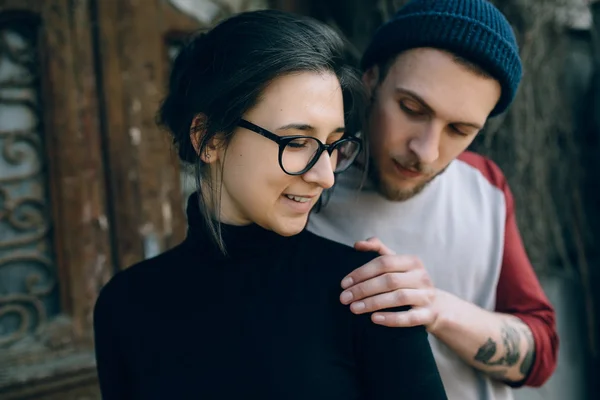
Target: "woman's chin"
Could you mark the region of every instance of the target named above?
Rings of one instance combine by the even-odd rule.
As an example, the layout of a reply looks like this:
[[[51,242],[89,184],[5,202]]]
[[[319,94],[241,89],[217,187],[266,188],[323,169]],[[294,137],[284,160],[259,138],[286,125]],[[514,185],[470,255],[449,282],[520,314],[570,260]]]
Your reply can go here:
[[[275,225],[272,229],[273,231],[282,236],[287,237],[296,235],[302,232],[305,228],[307,224],[308,219],[308,215],[304,215],[306,216],[291,218],[281,218]]]

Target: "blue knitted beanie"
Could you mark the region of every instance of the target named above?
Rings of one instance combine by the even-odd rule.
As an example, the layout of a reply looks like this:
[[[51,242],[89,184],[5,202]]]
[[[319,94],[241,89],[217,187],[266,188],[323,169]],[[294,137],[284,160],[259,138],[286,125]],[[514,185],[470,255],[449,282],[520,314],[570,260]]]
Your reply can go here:
[[[517,91],[522,75],[522,68],[515,36],[509,23],[501,12],[487,0],[413,0],[399,10],[392,19],[377,30],[362,59],[362,68],[365,70],[372,66],[386,61],[404,51],[416,48],[427,47],[445,50],[455,54],[479,66],[500,82],[502,90],[500,99],[490,116],[502,113],[510,105]]]

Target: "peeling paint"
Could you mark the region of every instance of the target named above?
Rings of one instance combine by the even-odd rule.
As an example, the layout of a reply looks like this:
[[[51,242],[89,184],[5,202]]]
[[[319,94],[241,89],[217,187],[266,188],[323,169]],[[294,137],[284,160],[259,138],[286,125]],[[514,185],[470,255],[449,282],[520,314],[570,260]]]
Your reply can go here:
[[[216,18],[220,11],[220,7],[214,1],[206,0],[170,0],[170,3],[176,8],[182,12],[194,18],[203,24],[208,24]]]
[[[225,13],[237,13],[247,11],[270,8],[268,0],[168,0],[172,5],[181,12],[184,13],[197,20],[204,25],[210,24]]]
[[[131,127],[129,131],[129,136],[130,134],[131,141],[134,146],[138,146],[141,142],[141,131],[139,128],[135,127]]]
[[[154,228],[153,224],[147,223],[140,228],[140,232],[142,236],[143,244],[144,258],[146,259],[154,257],[161,253],[161,247],[159,238]]]
[[[268,2],[264,0],[219,0],[219,2],[227,7],[229,11],[236,13],[244,11],[249,11],[268,8]]]
[[[90,293],[94,293],[94,297],[96,294],[94,290],[98,284],[102,285],[106,283],[106,277],[105,279],[106,271],[106,267],[105,269],[108,257],[104,254],[98,254],[96,258],[94,266],[93,275],[94,279],[90,279],[90,282],[93,286],[91,291],[90,289]]]
[[[105,214],[98,216],[97,220],[100,228],[103,231],[107,231],[108,229],[108,220]]]
[[[164,201],[162,204],[162,213],[164,224],[164,231],[166,235],[171,235],[173,231],[172,226],[172,211],[170,203],[168,201]]]

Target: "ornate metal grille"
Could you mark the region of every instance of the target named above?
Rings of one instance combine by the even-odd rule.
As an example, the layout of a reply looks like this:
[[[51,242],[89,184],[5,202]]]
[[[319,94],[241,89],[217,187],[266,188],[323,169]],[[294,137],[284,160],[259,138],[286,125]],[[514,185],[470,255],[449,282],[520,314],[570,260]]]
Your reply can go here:
[[[58,313],[59,303],[55,267],[52,255],[52,245],[49,235],[50,227],[45,170],[45,155],[41,133],[37,51],[36,53],[37,24],[20,17],[14,18],[0,14],[0,349],[28,343],[25,339],[39,333],[44,327],[49,317]]]

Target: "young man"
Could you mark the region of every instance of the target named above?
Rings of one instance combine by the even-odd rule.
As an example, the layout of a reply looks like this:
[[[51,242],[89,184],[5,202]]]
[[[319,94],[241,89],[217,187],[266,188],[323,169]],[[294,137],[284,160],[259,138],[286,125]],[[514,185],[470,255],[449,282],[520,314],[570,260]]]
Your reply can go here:
[[[380,251],[382,256],[355,271],[343,280],[341,301],[357,313],[371,312],[402,305],[412,306],[408,312],[375,312],[373,322],[393,327],[425,325],[429,331],[436,360],[450,399],[512,399],[511,386],[541,386],[555,370],[558,345],[554,311],[543,292],[525,252],[516,223],[514,201],[504,176],[495,164],[481,156],[465,151],[489,118],[503,112],[513,100],[521,78],[521,64],[514,35],[508,22],[495,7],[485,0],[415,0],[399,10],[393,19],[379,29],[363,57],[364,82],[372,98],[365,133],[369,138],[368,178],[363,186],[364,165],[360,165],[340,176],[326,208],[310,217],[309,229],[317,234],[350,245],[369,236],[379,238],[355,244],[359,249]]]

